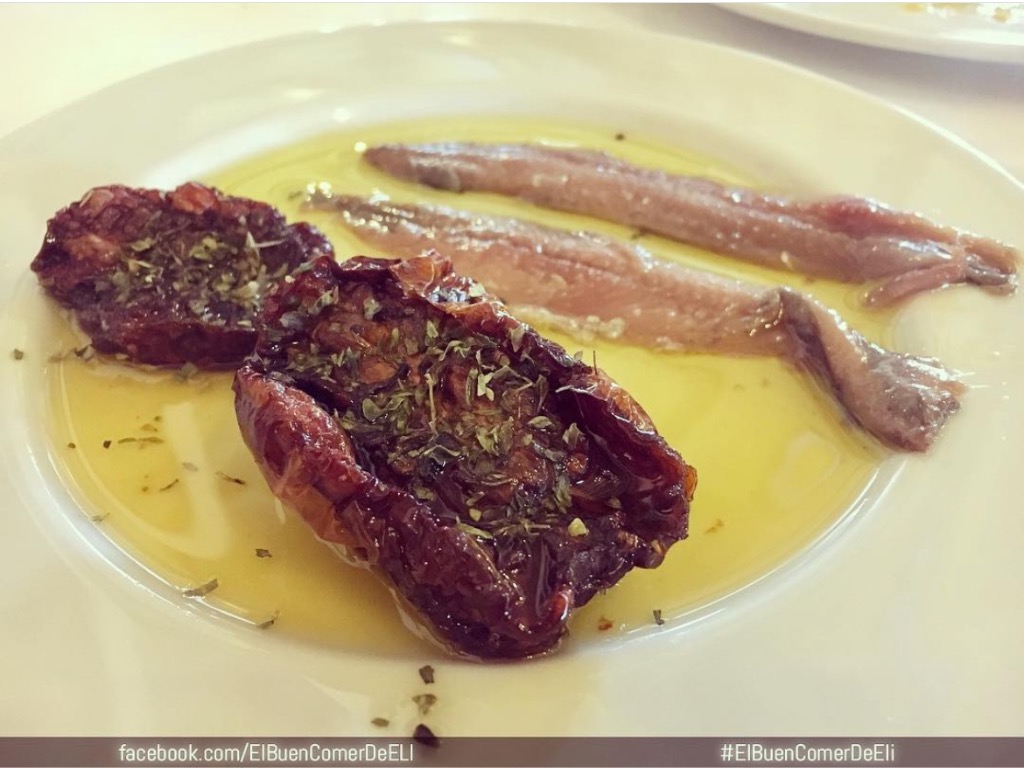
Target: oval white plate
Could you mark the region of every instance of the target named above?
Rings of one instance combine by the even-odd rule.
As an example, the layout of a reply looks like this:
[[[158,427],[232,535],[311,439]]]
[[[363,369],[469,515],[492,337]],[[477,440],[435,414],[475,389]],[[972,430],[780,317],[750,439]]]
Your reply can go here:
[[[834,39],[897,50],[955,58],[997,62],[1024,63],[1024,6],[1016,7],[1007,21],[999,21],[983,6],[998,6],[998,3],[961,3],[959,9],[926,3],[751,3],[722,3],[723,9],[778,26]]]
[[[103,544],[56,479],[43,431],[40,386],[50,316],[27,269],[51,213],[93,185],[111,182],[170,185],[261,149],[339,126],[437,114],[502,112],[588,120],[667,139],[734,162],[796,191],[864,193],[1013,242],[1024,243],[1024,192],[1018,183],[955,139],[867,96],[799,70],[700,43],[645,34],[506,24],[392,25],[289,38],[226,51],[169,67],[102,91],[1,141],[0,242],[0,345],[29,351],[24,361],[0,360],[0,492],[8,501],[0,518],[4,673],[0,726],[4,734],[366,734],[373,716],[391,717],[395,734],[406,735],[417,720],[409,697],[420,690],[416,657],[406,661],[332,652],[224,624],[155,594],[143,569]],[[1024,716],[1020,597],[1024,570],[1018,549],[1024,530],[1013,482],[1024,442],[1022,302],[963,289],[923,298],[900,316],[898,344],[973,372],[965,407],[929,456],[888,461],[889,485],[807,556],[686,626],[576,650],[534,663],[503,665],[436,662],[438,703],[429,721],[441,735],[927,734],[1015,732]]]

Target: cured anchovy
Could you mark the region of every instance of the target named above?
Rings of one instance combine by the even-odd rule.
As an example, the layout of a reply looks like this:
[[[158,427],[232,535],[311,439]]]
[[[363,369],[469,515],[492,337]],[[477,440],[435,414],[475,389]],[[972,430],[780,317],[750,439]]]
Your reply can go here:
[[[366,241],[395,256],[408,257],[433,249],[451,260],[459,272],[477,280],[514,307],[538,307],[592,331],[642,345],[699,352],[780,357],[812,375],[856,423],[887,446],[905,451],[925,451],[957,408],[964,386],[935,360],[885,350],[848,327],[838,314],[807,296],[786,288],[765,287],[728,279],[656,259],[641,247],[628,245],[599,234],[558,230],[514,219],[484,216],[437,206],[405,205],[344,195],[311,197],[309,205],[338,212],[347,226]]]
[[[897,211],[870,199],[839,197],[803,201],[720,184],[704,178],[676,175],[636,166],[599,151],[555,148],[529,144],[489,145],[465,143],[382,145],[366,150],[365,160],[393,176],[445,190],[489,192],[518,197],[543,207],[587,215],[636,228],[718,253],[762,265],[850,283],[881,281],[865,295],[868,306],[885,306],[920,292],[957,283],[973,283],[996,293],[1012,293],[1016,286],[1017,250],[999,242],[933,222],[917,214]]]

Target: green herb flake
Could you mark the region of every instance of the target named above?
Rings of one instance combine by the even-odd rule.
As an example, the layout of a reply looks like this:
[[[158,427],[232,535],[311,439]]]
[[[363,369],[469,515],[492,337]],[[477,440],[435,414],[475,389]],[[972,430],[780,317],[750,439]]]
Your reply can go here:
[[[490,388],[489,383],[494,376],[494,373],[486,373],[480,372],[476,379],[476,397],[484,397],[493,402],[494,400],[494,391]]]
[[[161,492],[169,490],[174,487],[180,482],[179,478],[176,478],[166,485],[159,488],[158,491]]]
[[[540,429],[545,429],[554,425],[551,419],[545,416],[538,416],[531,419],[527,422],[528,426]]]
[[[662,616],[662,610],[658,609],[653,609],[653,617],[654,621],[657,626],[661,626],[665,624],[665,621]]]
[[[362,401],[361,408],[364,418],[371,422],[376,421],[383,414],[383,410],[370,398],[366,398]]]
[[[460,521],[457,524],[458,529],[464,533],[480,538],[489,540],[494,538],[492,534],[479,528],[467,524]]]
[[[218,477],[230,483],[240,485],[246,485],[245,481],[239,478],[231,476],[221,471],[217,471],[216,474]]]
[[[363,303],[363,315],[366,320],[373,320],[375,316],[380,310],[382,305],[372,296],[365,299]]]
[[[390,720],[380,717],[376,717],[371,720],[371,724],[379,728],[384,728],[390,726]]]
[[[705,530],[705,533],[710,534],[716,533],[719,530],[724,526],[724,522],[721,518],[717,518],[714,522],[710,527]]]
[[[525,335],[525,326],[521,325],[518,325],[509,331],[509,338],[514,352],[518,353],[521,348],[523,339]]]
[[[176,372],[176,377],[181,381],[188,381],[195,377],[199,373],[199,369],[195,364],[188,362],[181,366]]]
[[[579,517],[575,517],[566,529],[570,537],[580,537],[585,536],[589,532],[587,527],[583,521]]]
[[[11,354],[13,359],[17,361],[24,359],[25,355],[24,351],[18,348],[14,348]]]
[[[335,287],[332,289],[324,292],[323,291],[310,308],[309,315],[318,315],[327,307],[337,304],[340,300],[339,288]],[[254,297],[259,290],[254,289],[253,293]],[[365,304],[364,306],[364,316],[365,314]]]
[[[412,701],[417,704],[420,714],[424,715],[428,714],[430,710],[437,701],[437,695],[430,693],[423,694],[418,694],[412,697]]]
[[[467,357],[469,352],[469,346],[465,341],[454,339],[449,341],[440,357],[440,361],[443,361],[447,356],[449,352],[456,354],[463,358]]]
[[[563,434],[562,438],[564,443],[571,449],[575,449],[582,434],[581,430],[574,421]]]
[[[280,611],[276,609],[273,614],[267,619],[263,621],[256,624],[256,628],[261,630],[265,630],[275,625],[276,622],[279,617]]]
[[[492,431],[484,427],[477,427],[475,435],[478,443],[484,451],[492,455],[498,455],[498,448]]]
[[[156,242],[154,238],[149,237],[132,242],[128,246],[133,252],[138,253],[151,249]]]
[[[117,440],[117,444],[139,443],[143,446],[147,444],[161,444],[165,442],[162,438],[155,436],[147,436],[145,437],[128,437]]]
[[[436,494],[431,490],[422,486],[416,486],[413,490],[415,496],[420,500],[429,501],[436,499]]]
[[[112,444],[112,440],[108,439],[107,439],[102,442],[102,446],[105,450],[110,448]]]
[[[435,681],[435,669],[430,665],[425,665],[419,669],[418,672],[420,677],[425,684],[433,684]]]
[[[562,462],[565,458],[565,453],[562,451],[545,448],[541,443],[534,442],[532,447],[536,454],[543,457],[552,462]]]
[[[554,491],[556,504],[561,508],[567,508],[571,502],[570,484],[567,476],[561,473],[556,481]]]
[[[283,312],[280,317],[279,322],[280,326],[286,330],[299,331],[303,330],[305,326],[305,321],[302,313],[294,311]]]
[[[425,332],[426,344],[429,346],[432,341],[438,338],[439,333],[436,325],[433,320],[427,319],[425,326]]]
[[[269,558],[273,557],[272,553],[268,549],[262,548],[255,548],[255,554],[257,558]]]
[[[429,423],[431,431],[435,435],[437,434],[436,419],[436,407],[434,397],[434,387],[436,383],[432,373],[426,373],[425,380],[428,386],[428,390],[430,414],[430,419]]]
[[[219,583],[217,578],[214,578],[209,581],[195,587],[187,588],[182,591],[182,596],[189,598],[195,598],[202,597],[208,594],[218,588]]]
[[[537,406],[538,410],[541,408],[549,393],[549,382],[543,375],[539,375],[535,383],[535,387],[537,391]]]

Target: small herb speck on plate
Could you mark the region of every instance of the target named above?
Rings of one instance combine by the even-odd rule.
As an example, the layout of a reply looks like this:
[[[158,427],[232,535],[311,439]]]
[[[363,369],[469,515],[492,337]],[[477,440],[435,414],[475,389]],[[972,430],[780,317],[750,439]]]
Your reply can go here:
[[[191,598],[204,596],[215,590],[219,585],[218,578],[214,578],[203,584],[193,587],[182,590],[182,596]]]
[[[415,727],[412,738],[418,743],[431,748],[436,748],[440,746],[440,740],[429,727],[421,723]]]

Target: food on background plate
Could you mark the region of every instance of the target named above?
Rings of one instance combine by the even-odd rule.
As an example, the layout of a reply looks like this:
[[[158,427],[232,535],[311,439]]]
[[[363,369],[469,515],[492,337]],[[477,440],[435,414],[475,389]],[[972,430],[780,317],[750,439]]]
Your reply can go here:
[[[959,16],[975,16],[1002,24],[1012,24],[1016,22],[1024,22],[1024,3],[1004,3],[982,2],[978,3],[964,2],[909,2],[901,4],[903,9],[914,12],[922,12],[943,18],[949,18]]]
[[[850,283],[874,283],[865,300],[871,306],[888,305],[923,291],[959,283],[972,283],[996,293],[1010,293],[1016,288],[1018,252],[1002,243],[933,222],[917,214],[894,210],[874,201],[853,196],[804,201],[637,166],[597,150],[556,148],[538,144],[437,143],[369,147],[363,156],[370,164],[396,177],[444,190],[489,192],[518,197],[543,207],[601,218],[757,264]]]
[[[765,287],[717,276],[654,258],[644,249],[595,233],[565,231],[515,219],[487,216],[438,206],[397,204],[381,200],[321,192],[311,195],[308,205],[338,212],[346,225],[366,241],[398,257],[410,257],[432,247],[451,260],[459,271],[479,281],[509,304],[542,309],[556,317],[567,318],[577,330],[585,329],[641,345],[701,352],[778,357],[809,373],[862,428],[893,449],[920,451],[927,449],[957,408],[963,387],[952,374],[934,360],[888,351],[849,328],[836,313],[807,296],[786,288]]]
[[[635,567],[656,568],[673,542],[685,537],[696,474],[659,436],[642,408],[604,373],[576,359],[514,318],[477,283],[455,273],[447,259],[426,255],[399,262],[358,257],[340,265],[324,257],[300,268],[268,296],[257,324],[259,338],[255,354],[236,374],[236,409],[243,436],[275,494],[299,512],[323,540],[341,545],[352,558],[370,565],[439,641],[465,654],[482,657],[524,657],[548,651],[563,637],[570,613]]]
[[[330,244],[314,227],[304,223],[288,224],[280,213],[265,203],[228,196],[192,181],[170,192],[113,185],[95,188],[50,219],[42,248],[31,264],[45,290],[72,312],[97,351],[140,363],[171,366],[236,367],[255,345],[254,315],[263,293],[271,283],[311,257],[334,253]]]

